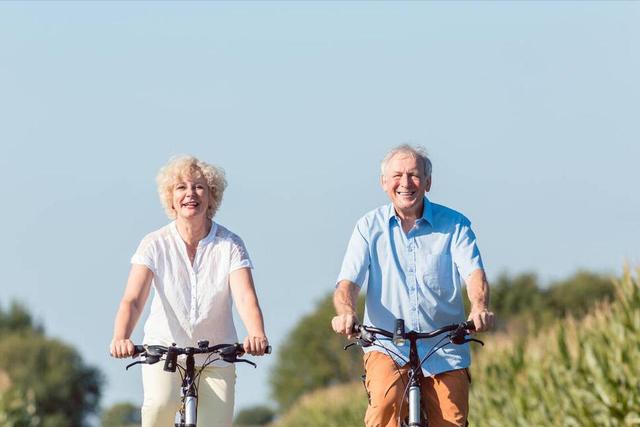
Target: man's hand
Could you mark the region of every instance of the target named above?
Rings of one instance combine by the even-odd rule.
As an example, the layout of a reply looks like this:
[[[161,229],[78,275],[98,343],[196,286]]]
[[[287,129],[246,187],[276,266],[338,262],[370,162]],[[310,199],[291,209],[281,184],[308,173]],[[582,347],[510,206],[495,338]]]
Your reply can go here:
[[[483,332],[492,329],[494,325],[495,319],[494,313],[485,308],[483,309],[478,309],[476,310],[472,309],[470,314],[467,320],[473,320],[475,327],[475,332]]]
[[[354,327],[359,324],[359,322],[355,313],[349,313],[335,316],[332,320],[332,327],[335,332],[339,334],[347,336],[350,340],[353,337]]]

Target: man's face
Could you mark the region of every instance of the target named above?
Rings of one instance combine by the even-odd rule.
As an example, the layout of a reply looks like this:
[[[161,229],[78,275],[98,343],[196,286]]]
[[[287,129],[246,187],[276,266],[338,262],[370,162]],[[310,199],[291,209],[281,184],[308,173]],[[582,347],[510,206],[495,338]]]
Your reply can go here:
[[[382,187],[389,197],[398,213],[418,215],[422,213],[424,194],[430,190],[431,182],[431,177],[426,177],[421,162],[410,154],[401,152],[395,155],[388,161],[384,174],[381,178]]]

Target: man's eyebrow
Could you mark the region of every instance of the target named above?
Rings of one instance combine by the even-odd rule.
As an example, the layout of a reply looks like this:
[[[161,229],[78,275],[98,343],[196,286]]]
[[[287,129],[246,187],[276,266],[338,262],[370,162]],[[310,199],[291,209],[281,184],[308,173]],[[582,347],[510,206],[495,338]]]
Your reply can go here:
[[[401,170],[394,170],[389,172],[393,175],[398,174],[411,173],[418,173],[420,169],[416,168],[411,168],[413,169]]]

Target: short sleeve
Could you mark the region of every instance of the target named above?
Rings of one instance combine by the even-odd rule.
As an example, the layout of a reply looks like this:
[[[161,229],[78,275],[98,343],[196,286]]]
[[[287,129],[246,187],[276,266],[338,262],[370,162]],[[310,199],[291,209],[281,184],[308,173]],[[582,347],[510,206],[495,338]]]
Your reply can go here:
[[[232,235],[231,240],[231,254],[230,267],[229,272],[242,268],[253,268],[253,265],[243,241],[240,237],[236,235]]]
[[[144,265],[155,274],[156,272],[156,251],[151,239],[149,237],[145,237],[141,242],[138,247],[131,259],[131,264]]]
[[[453,260],[462,278],[466,279],[475,269],[483,269],[483,265],[479,249],[476,241],[476,237],[471,228],[471,225],[468,219],[463,217],[461,221],[456,226],[456,231],[452,243],[452,252]]]
[[[363,286],[366,279],[370,263],[370,257],[369,244],[362,230],[366,227],[361,219],[356,225],[349,241],[345,255],[342,264],[340,272],[337,279],[336,284],[343,280],[347,280],[354,283],[360,288]]]

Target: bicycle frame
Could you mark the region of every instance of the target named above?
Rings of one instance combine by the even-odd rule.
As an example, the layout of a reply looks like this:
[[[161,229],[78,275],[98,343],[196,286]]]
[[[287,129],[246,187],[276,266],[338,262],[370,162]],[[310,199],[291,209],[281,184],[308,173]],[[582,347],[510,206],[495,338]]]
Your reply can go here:
[[[255,363],[238,357],[245,353],[242,344],[220,344],[209,348],[209,341],[199,341],[196,347],[179,348],[174,345],[170,347],[153,345],[147,346],[135,346],[135,355],[145,356],[145,359],[129,364],[126,369],[134,365],[143,363],[148,364],[157,363],[164,358],[164,371],[174,372],[179,368],[183,370],[181,389],[181,404],[175,416],[174,423],[175,427],[197,427],[197,408],[198,404],[197,381],[199,376],[204,368],[216,360],[223,360],[230,363],[246,362],[256,367]],[[195,366],[195,354],[217,354],[219,359],[207,360],[204,365],[197,370]],[[185,368],[178,364],[177,359],[178,355],[186,355]],[[265,354],[271,353],[271,346],[267,346]]]
[[[185,373],[182,383],[181,390],[182,405],[176,414],[175,421],[175,427],[196,427],[197,421],[197,401],[198,397],[195,382],[196,377],[195,372],[195,365],[193,353],[187,353]]]
[[[412,371],[409,376],[408,395],[408,407],[409,409],[408,422],[407,426],[412,427],[413,426],[420,427],[421,410],[422,406],[421,385],[423,377],[420,360],[417,349],[417,335],[413,332],[409,332],[408,337],[410,344],[409,365]]]
[[[407,340],[409,341],[409,382],[407,386],[408,416],[406,422],[400,423],[407,427],[426,427],[427,420],[423,419],[421,410],[424,406],[422,399],[421,386],[423,378],[422,365],[427,358],[433,354],[433,348],[427,355],[424,360],[420,360],[417,348],[417,340],[425,338],[431,338],[443,334],[448,333],[449,342],[444,344],[461,344],[472,341],[485,345],[482,341],[466,337],[467,332],[475,329],[473,322],[469,321],[458,324],[448,325],[427,333],[412,331],[405,333],[403,319],[397,319],[394,332],[369,326],[359,325],[355,328],[359,345],[366,347],[374,344],[377,335],[392,339],[396,343]],[[345,349],[355,344],[345,345]]]

